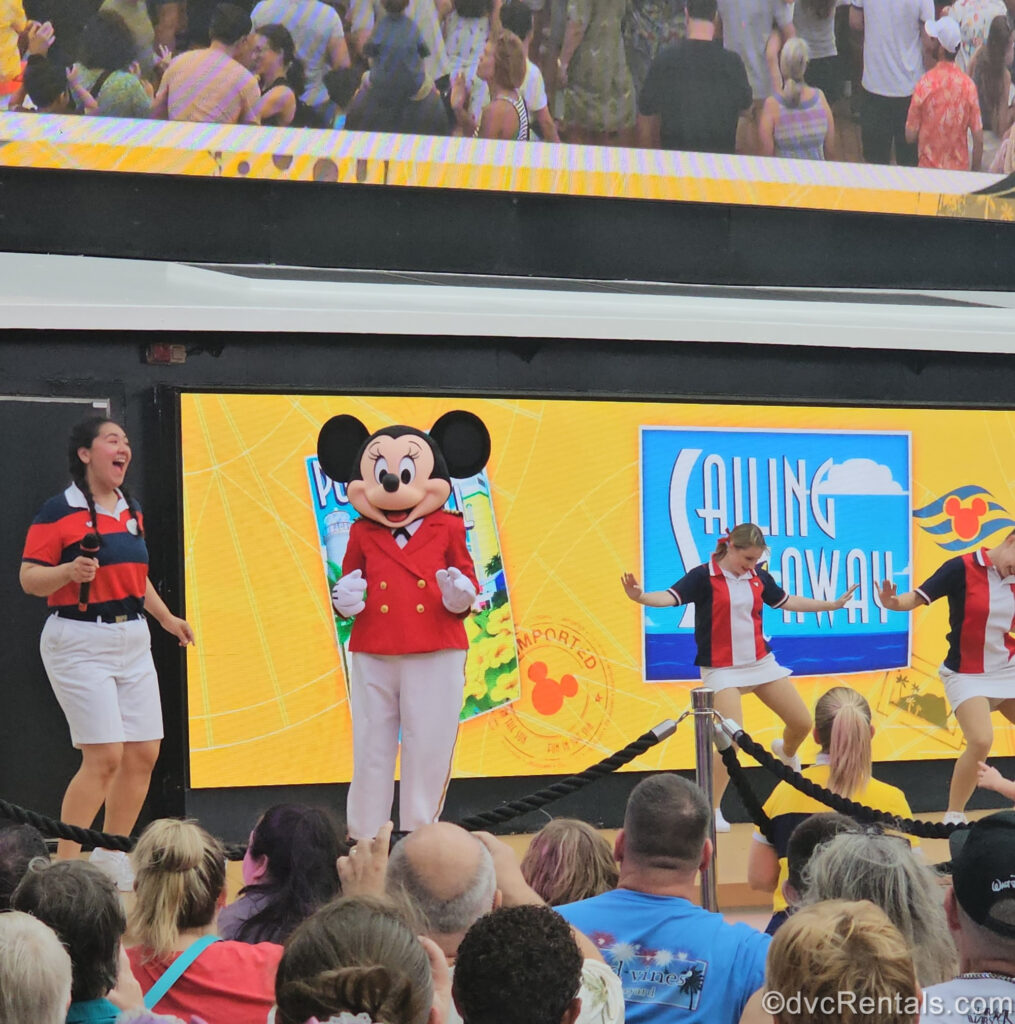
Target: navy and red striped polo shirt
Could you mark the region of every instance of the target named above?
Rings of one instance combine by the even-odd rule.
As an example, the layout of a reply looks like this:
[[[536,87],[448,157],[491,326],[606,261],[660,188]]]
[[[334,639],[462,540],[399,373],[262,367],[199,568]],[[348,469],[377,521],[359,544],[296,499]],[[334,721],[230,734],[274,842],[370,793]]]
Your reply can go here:
[[[90,588],[88,610],[90,614],[109,616],[136,615],[143,611],[148,571],[148,553],[145,541],[132,517],[127,504],[121,495],[113,515],[97,508],[101,542],[98,554],[99,568]],[[47,500],[29,528],[22,560],[50,567],[70,562],[80,555],[80,542],[86,534],[94,532],[84,493],[73,483],[61,494]],[[50,608],[76,610],[80,585],[72,582],[48,596]],[[135,503],[134,507],[140,521],[140,508]]]
[[[942,597],[947,597],[949,605],[949,649],[943,665],[956,673],[985,673],[1007,668],[1015,656],[1015,638],[1010,634],[1015,626],[1015,578],[1003,578],[990,560],[985,549],[949,559],[924,583],[914,591],[928,604]]]
[[[696,665],[713,668],[728,667],[750,664],[766,656],[770,650],[762,632],[762,605],[779,608],[789,597],[766,570],[758,568],[738,577],[721,568],[713,557],[707,564],[698,566],[667,590],[679,604],[695,604],[695,639],[697,647]]]

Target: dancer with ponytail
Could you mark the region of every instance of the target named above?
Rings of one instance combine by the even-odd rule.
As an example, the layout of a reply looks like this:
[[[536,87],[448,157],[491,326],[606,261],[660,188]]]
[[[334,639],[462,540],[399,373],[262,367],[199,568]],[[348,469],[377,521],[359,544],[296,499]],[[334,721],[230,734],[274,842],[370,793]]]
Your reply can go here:
[[[855,584],[835,601],[788,595],[759,564],[767,547],[763,533],[757,525],[743,522],[721,537],[709,563],[697,567],[665,591],[645,592],[633,574],[624,573],[621,581],[628,598],[645,606],[660,608],[692,603],[696,605],[695,638],[698,652],[695,662],[701,669],[702,684],[715,691],[715,708],[724,716],[743,723],[741,695],[752,692],[784,722],[783,736],[772,743],[772,752],[798,771],[801,765],[795,752],[813,727],[809,711],[789,679],[792,671],[777,664],[762,632],[762,606],[766,604],[781,611],[812,612],[831,611],[843,608],[856,588]],[[718,808],[729,777],[718,753],[714,761],[714,791],[716,831],[729,832],[729,826]]]
[[[837,686],[822,695],[815,707],[813,736],[820,749],[814,765],[801,771],[804,777],[836,794],[900,817],[912,817],[909,805],[902,791],[872,778],[872,739],[874,731],[870,706],[861,694],[849,687]],[[772,843],[758,831],[754,834],[748,861],[748,882],[752,888],[773,893],[773,916],[766,929],[772,935],[787,916],[787,902],[782,891],[787,875],[786,858],[790,837],[797,825],[813,814],[825,812],[830,808],[781,781],[763,807],[772,824]]]
[[[163,733],[159,691],[144,611],[148,611],[183,646],[195,642],[191,626],[169,610],[148,578],[148,556],[140,508],[123,483],[132,454],[125,431],[112,420],[92,416],[76,426],[70,434],[68,452],[71,486],[45,503],[28,530],[19,579],[25,593],[47,598],[51,614],[43,628],[40,649],[49,680],[69,724],[72,742],[82,753],[82,763],[63,797],[61,819],[71,824],[89,828],[100,808],[105,804],[104,830],[116,834],[130,834],[144,802]],[[132,881],[126,854],[97,849],[92,857],[114,876],[120,888],[129,891]],[[80,845],[61,840],[58,857],[76,857]]]
[[[949,704],[967,744],[954,765],[944,823],[959,824],[966,822],[964,809],[977,783],[978,764],[987,760],[993,741],[992,711],[999,711],[1009,722],[1015,722],[1015,638],[1011,635],[1015,624],[1015,529],[998,544],[949,559],[920,587],[900,595],[891,581],[884,581],[878,593],[881,604],[891,611],[910,612],[945,596],[948,600],[949,616],[948,651],[938,672]]]

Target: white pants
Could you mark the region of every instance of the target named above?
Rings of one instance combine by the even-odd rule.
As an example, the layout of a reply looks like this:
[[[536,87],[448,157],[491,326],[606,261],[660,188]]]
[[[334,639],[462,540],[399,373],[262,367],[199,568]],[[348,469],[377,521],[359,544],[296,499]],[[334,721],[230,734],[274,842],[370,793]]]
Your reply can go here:
[[[372,838],[390,817],[394,790],[394,771],[401,730],[401,767],[399,827],[406,832],[439,820],[450,775],[464,691],[466,651],[458,649],[396,656],[352,652],[350,656],[350,700],[353,728],[353,774],[347,801],[347,826],[350,837]]]
[[[163,728],[158,680],[150,649],[151,641],[148,625],[144,617],[121,623],[85,622],[53,616],[47,619],[40,641],[41,656],[53,690],[69,724],[73,745],[137,742],[162,739]]]

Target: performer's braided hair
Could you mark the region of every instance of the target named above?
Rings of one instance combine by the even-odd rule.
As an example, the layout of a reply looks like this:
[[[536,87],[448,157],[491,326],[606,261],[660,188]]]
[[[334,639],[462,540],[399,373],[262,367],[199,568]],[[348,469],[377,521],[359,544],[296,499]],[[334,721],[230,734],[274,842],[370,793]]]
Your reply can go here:
[[[117,422],[109,418],[95,415],[84,419],[72,429],[68,443],[68,455],[69,469],[72,480],[84,494],[95,533],[101,537],[100,525],[91,491],[87,479],[87,466],[81,460],[78,454],[80,448],[91,448],[103,425]],[[122,484],[120,490],[138,530],[138,535],[143,537],[143,529],[137,513],[136,503],[132,499],[125,484]]]

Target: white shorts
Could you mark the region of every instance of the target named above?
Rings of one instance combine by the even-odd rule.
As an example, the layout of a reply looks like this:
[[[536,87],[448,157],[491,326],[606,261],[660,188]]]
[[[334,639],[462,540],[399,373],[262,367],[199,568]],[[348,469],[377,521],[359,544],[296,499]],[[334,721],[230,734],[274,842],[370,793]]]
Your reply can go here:
[[[769,654],[753,663],[730,667],[701,667],[702,685],[717,691],[733,688],[749,690],[773,681],[791,676],[792,671],[778,664],[773,654]]]
[[[942,664],[939,669],[939,676],[943,684],[948,702],[953,712],[962,703],[972,697],[982,696],[988,699],[990,710],[994,711],[1003,701],[1015,698],[1015,665],[1010,665],[1004,669],[983,673],[957,673]]]
[[[53,615],[48,618],[41,635],[40,647],[43,663],[55,695],[68,721],[73,745],[151,741],[163,738],[161,703],[157,677],[150,649],[151,640],[147,622],[143,617],[123,623],[83,622]]]

